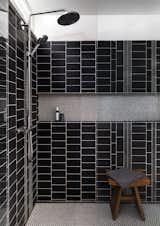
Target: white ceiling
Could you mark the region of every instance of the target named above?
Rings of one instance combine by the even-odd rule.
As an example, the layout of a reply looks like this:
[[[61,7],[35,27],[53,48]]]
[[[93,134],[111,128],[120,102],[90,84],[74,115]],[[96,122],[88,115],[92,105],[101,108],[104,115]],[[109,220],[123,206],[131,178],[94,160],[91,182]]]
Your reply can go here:
[[[76,23],[70,26],[59,26],[57,22],[58,14],[47,14],[39,16],[32,17],[32,29],[36,36],[40,37],[44,34],[48,35],[49,40],[56,40],[54,41],[63,40],[110,40],[160,40],[160,30],[156,28],[160,28],[160,0],[9,0],[14,3],[16,7],[25,19],[27,21],[30,13],[42,12],[60,9],[73,10],[80,12],[80,20]]]
[[[38,12],[52,10],[64,8],[70,10],[75,10],[79,12],[81,14],[130,14],[159,14],[160,12],[160,0],[26,0],[30,6],[32,12]]]

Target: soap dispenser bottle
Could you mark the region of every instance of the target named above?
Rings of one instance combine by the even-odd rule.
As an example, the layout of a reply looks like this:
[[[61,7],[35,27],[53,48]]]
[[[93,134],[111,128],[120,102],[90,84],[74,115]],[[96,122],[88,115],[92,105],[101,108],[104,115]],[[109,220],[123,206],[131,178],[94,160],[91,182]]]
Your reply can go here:
[[[58,105],[56,108],[56,121],[60,121],[60,113]]]

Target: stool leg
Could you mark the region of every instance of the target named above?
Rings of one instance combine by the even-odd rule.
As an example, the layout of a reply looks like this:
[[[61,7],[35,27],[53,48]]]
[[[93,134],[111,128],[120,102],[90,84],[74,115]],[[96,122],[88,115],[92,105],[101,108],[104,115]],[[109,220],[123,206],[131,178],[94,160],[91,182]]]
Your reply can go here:
[[[117,197],[117,190],[115,186],[113,189],[110,205],[112,213],[113,216],[113,209],[114,209]]]
[[[121,187],[116,187],[114,191],[115,192],[112,200],[111,207],[113,221],[114,219],[115,221],[118,215],[120,204],[122,190]]]
[[[138,211],[143,221],[144,219],[145,221],[144,211],[142,205],[142,204],[139,192],[137,187],[134,187],[133,190],[136,204]]]

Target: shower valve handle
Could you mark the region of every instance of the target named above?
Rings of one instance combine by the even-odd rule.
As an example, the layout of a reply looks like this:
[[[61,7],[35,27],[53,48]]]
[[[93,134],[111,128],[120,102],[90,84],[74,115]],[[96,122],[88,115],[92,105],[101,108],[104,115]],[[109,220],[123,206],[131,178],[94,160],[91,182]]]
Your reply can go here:
[[[16,134],[24,133],[28,130],[27,129],[26,127],[19,127],[21,128],[17,128],[16,132],[18,133]]]

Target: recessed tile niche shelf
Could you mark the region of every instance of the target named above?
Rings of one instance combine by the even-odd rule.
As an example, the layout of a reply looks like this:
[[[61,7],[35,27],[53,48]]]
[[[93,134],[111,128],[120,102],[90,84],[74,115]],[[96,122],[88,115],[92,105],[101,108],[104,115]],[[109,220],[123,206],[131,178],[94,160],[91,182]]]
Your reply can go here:
[[[39,48],[37,53],[38,73],[38,93],[74,93],[81,94],[85,93],[94,94],[92,93],[101,94],[118,94],[131,93],[133,94],[138,93],[147,94],[160,92],[160,41],[84,41],[64,42],[60,41],[58,42],[48,42]]]

